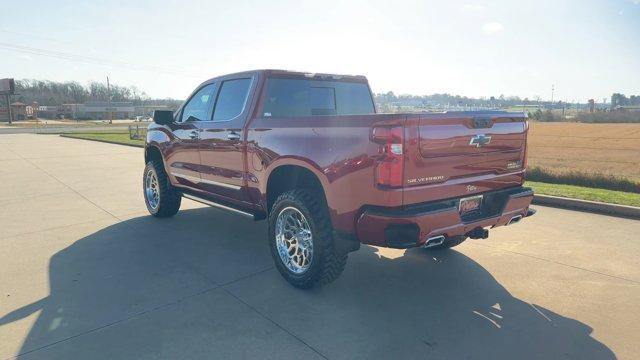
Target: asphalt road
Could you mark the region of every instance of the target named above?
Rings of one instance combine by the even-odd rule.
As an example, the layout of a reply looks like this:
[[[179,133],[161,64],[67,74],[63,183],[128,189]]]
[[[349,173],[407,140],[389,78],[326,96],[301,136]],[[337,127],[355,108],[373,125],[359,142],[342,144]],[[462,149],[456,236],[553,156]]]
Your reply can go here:
[[[17,357],[32,359],[195,358],[388,359],[393,358],[470,359],[636,359],[640,352],[640,221],[541,207],[535,216],[511,227],[492,230],[489,240],[468,241],[452,251],[430,252],[419,249],[405,251],[365,247],[350,256],[344,275],[328,287],[305,292],[290,287],[274,269],[265,238],[265,225],[184,200],[182,211],[172,219],[160,220],[147,216],[141,193],[142,149],[66,138],[26,135],[0,135],[0,359]]]

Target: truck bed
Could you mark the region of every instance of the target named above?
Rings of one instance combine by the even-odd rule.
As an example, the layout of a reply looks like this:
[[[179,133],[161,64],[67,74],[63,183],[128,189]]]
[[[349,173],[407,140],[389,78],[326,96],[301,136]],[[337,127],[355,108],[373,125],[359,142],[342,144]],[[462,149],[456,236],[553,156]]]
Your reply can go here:
[[[255,182],[249,182],[249,194],[256,203],[266,191],[265,187],[270,172],[262,170],[264,166],[273,169],[282,164],[299,164],[306,167],[311,161],[311,167],[323,184],[334,227],[343,232],[355,232],[354,220],[366,205],[394,208],[488,192],[523,185],[527,125],[524,113],[488,112],[445,112],[420,114],[387,114],[285,118],[255,118],[248,127],[248,169]],[[396,187],[382,186],[377,183],[377,168],[384,159],[385,146],[372,140],[373,128],[402,128],[402,184]],[[469,144],[472,138],[481,134],[491,138],[490,143],[479,146]]]

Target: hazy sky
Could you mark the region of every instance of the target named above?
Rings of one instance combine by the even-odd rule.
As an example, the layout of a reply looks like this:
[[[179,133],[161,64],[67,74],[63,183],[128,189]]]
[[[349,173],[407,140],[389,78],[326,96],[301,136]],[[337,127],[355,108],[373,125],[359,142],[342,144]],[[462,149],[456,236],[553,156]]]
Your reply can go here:
[[[522,97],[550,99],[552,83],[556,86],[555,98],[569,101],[608,97],[614,92],[640,94],[640,0],[436,1],[328,1],[280,0],[258,1],[59,1],[4,2],[0,27],[0,77],[31,78],[61,81],[73,80],[83,83],[93,80],[103,81],[108,74],[112,82],[121,85],[136,85],[153,97],[184,98],[201,81],[220,74],[258,68],[267,68],[367,75],[374,91],[417,94],[448,93],[479,97],[518,95]]]

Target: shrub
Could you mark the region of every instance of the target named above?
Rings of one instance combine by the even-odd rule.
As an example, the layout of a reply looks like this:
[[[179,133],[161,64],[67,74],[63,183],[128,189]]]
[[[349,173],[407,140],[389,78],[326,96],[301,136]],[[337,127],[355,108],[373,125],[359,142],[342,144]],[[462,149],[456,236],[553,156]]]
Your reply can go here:
[[[527,180],[551,183],[573,185],[596,188],[623,191],[627,192],[640,193],[640,183],[636,182],[632,180],[611,175],[596,173],[589,173],[577,171],[557,172],[551,171],[547,169],[539,167],[528,167],[526,175]]]
[[[565,119],[561,116],[555,114],[549,109],[547,109],[543,111],[541,109],[537,109],[534,111],[530,111],[529,114],[529,118],[539,121],[544,122],[550,122],[565,121]]]
[[[580,122],[587,123],[640,123],[640,112],[613,111],[609,112],[599,111],[594,113],[584,112],[580,112],[576,115],[575,120]]]

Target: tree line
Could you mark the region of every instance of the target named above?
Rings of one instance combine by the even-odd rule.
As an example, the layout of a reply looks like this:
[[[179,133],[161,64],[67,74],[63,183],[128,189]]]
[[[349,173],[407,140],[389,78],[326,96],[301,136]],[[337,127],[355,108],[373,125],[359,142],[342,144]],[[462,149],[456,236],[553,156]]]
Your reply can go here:
[[[109,90],[106,83],[96,82],[89,82],[86,86],[74,81],[64,82],[59,82],[44,80],[23,79],[16,81],[16,94],[13,100],[27,104],[31,104],[35,101],[40,105],[50,105],[52,106],[73,103],[82,104],[91,101],[108,101]],[[134,106],[141,105],[154,105],[161,104],[172,105],[175,103],[180,103],[180,100],[168,99],[152,99],[143,91],[134,86],[123,86],[110,84],[111,101],[118,102],[132,102]]]
[[[611,98],[611,107],[614,108],[618,106],[640,106],[640,95],[632,95],[628,97],[627,98],[624,94],[618,93],[614,93]]]
[[[379,93],[374,95],[377,106],[383,112],[398,112],[407,107],[416,109],[468,107],[473,108],[501,108],[519,105],[539,105],[546,108],[563,108],[563,102],[549,102],[543,101],[538,97],[534,99],[503,95],[475,98],[445,93],[419,96],[413,95],[397,95],[390,91],[386,93]],[[58,105],[72,103],[85,103],[91,101],[108,101],[108,93],[107,84],[102,82],[89,82],[86,86],[74,81],[62,82],[44,80],[24,79],[16,81],[16,95],[13,100],[27,104],[31,104],[35,101],[42,105]],[[183,100],[167,99],[151,99],[146,93],[135,86],[122,86],[114,84],[110,86],[111,100],[115,102],[123,101],[132,102],[135,106],[144,105],[161,105],[178,106]],[[614,93],[611,97],[611,109],[619,106],[640,105],[640,95],[632,95],[628,97],[620,93]],[[554,121],[554,119],[542,119],[550,116],[550,112],[540,114],[541,120]]]
[[[494,108],[506,107],[525,104],[525,105],[532,104],[548,105],[548,102],[542,102],[540,98],[532,99],[525,98],[523,99],[517,96],[507,96],[503,95],[477,98],[472,98],[464,96],[447,94],[448,93],[418,96],[414,95],[397,95],[390,91],[389,92],[375,94],[375,102],[383,109],[393,109],[393,107],[402,107],[404,106],[422,108],[438,107],[443,108],[459,107]]]
[[[75,81],[61,82],[45,80],[23,79],[16,81],[16,93],[15,100],[23,103],[30,104],[35,101],[42,105],[58,105],[70,103],[84,103],[88,101],[108,101],[108,93],[107,84],[103,82],[89,82],[86,86]],[[421,96],[409,95],[395,95],[392,91],[385,93],[375,94],[375,102],[383,107],[404,106],[421,107],[436,106],[449,107],[453,106],[468,107],[498,107],[532,103],[528,98],[522,99],[518,97],[492,96],[488,98],[471,98],[463,96],[446,94],[437,94]],[[169,104],[182,101],[171,99],[151,99],[145,92],[134,86],[123,86],[111,84],[111,101],[123,101],[132,102],[136,105],[147,104]]]

